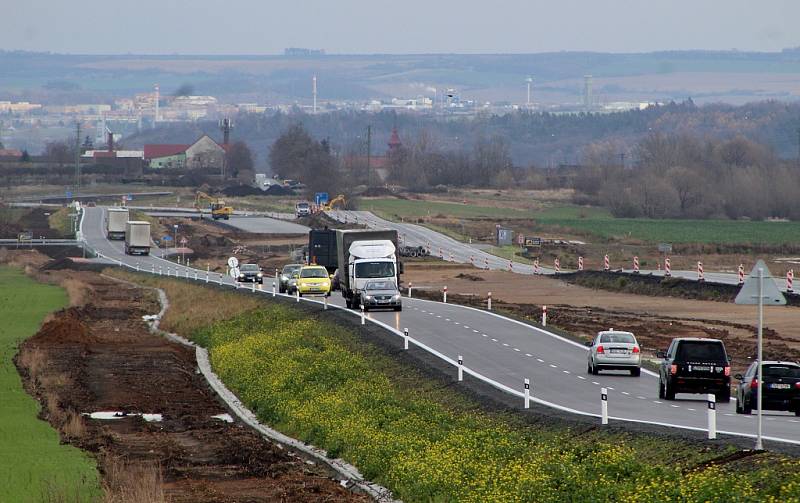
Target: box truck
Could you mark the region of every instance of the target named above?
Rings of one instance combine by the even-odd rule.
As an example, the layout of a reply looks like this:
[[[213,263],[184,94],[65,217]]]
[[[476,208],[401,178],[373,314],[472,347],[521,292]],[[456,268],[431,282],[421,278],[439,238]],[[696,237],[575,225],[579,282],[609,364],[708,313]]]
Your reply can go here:
[[[398,233],[394,230],[336,230],[336,242],[339,270],[339,284],[348,308],[357,308],[360,304],[366,283],[372,281],[384,281],[391,282],[395,287],[399,287],[399,276],[402,272],[402,263],[398,262],[396,253],[398,242]]]
[[[109,208],[106,217],[106,235],[109,240],[121,240],[125,239],[126,231],[126,225],[129,220],[129,212],[127,208]]]
[[[129,221],[126,223],[125,238],[125,253],[129,255],[149,255],[151,246],[150,227],[150,223],[145,221]]]

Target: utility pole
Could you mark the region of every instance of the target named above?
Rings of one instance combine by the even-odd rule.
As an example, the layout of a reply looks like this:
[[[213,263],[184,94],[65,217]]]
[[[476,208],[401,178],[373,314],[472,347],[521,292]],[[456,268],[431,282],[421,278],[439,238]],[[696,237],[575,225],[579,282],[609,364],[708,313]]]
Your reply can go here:
[[[368,125],[367,134],[367,186],[369,187],[371,184],[371,125]]]
[[[625,168],[625,154],[626,153],[622,152],[620,154],[620,164],[623,169]]]
[[[81,182],[80,150],[81,128],[80,121],[76,121],[75,153],[75,175],[76,179],[75,184],[75,196],[77,196],[80,188]]]

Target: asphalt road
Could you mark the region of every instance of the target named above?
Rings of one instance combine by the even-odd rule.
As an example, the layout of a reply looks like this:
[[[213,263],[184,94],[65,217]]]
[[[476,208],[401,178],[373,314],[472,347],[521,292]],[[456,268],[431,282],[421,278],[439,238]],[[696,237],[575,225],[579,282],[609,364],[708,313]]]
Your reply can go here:
[[[678,395],[678,400],[671,402],[658,399],[658,378],[646,370],[640,377],[632,377],[623,373],[607,373],[595,376],[587,374],[587,348],[546,331],[478,309],[417,299],[404,299],[404,312],[369,312],[369,318],[399,332],[408,327],[410,337],[453,362],[461,354],[467,373],[476,372],[493,381],[499,386],[522,393],[524,379],[531,379],[534,401],[575,414],[596,415],[600,413],[600,388],[608,387],[608,406],[612,422],[620,419],[680,428],[705,429],[707,413],[704,397],[697,395]],[[82,225],[82,233],[89,246],[103,255],[140,270],[178,270],[180,275],[205,281],[205,271],[188,270],[158,257],[132,257],[124,255],[122,242],[106,240],[102,229],[104,208],[87,208]],[[800,444],[800,419],[789,413],[764,412],[764,437],[766,441],[781,441]],[[730,404],[717,404],[717,427],[719,432],[745,436],[754,436],[757,417],[735,414],[733,399]],[[210,280],[233,286],[231,278],[214,275]],[[273,286],[268,278],[260,293],[269,298]],[[331,305],[343,306],[343,300],[337,293],[330,298]]]
[[[432,255],[453,262],[471,264],[482,269],[505,270],[521,274],[534,274],[534,269],[532,265],[514,262],[495,256],[420,225],[392,222],[378,217],[367,211],[356,211],[335,210],[327,212],[330,217],[343,222],[357,222],[372,228],[397,230],[404,244],[410,246],[425,246]],[[738,274],[710,272],[705,272],[704,282],[738,285]],[[672,270],[672,277],[697,280],[697,271]],[[649,270],[641,269],[640,273],[644,275],[664,276],[664,270]],[[540,263],[539,274],[550,275],[555,274],[555,270]],[[785,280],[781,278],[774,278],[777,287],[783,291],[787,290]],[[621,270],[618,264],[610,264],[614,270]],[[625,272],[634,272],[630,269],[621,269]],[[597,263],[601,261],[603,257],[597,257]],[[563,268],[561,272],[572,272]]]

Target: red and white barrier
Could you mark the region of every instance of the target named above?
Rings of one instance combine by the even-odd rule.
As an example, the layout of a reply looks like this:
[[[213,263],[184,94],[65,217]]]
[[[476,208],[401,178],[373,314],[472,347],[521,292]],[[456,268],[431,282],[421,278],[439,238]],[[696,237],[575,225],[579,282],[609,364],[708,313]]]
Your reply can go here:
[[[582,256],[579,256],[578,259],[578,269],[579,271],[583,271],[584,269],[584,260]]]
[[[666,257],[664,262],[665,276],[667,277],[671,277],[671,262],[670,258]]]
[[[634,256],[633,259],[633,272],[637,274],[640,272],[639,260],[638,256]]]
[[[786,288],[788,292],[793,292],[793,282],[794,274],[793,270],[788,270],[786,276]]]
[[[444,259],[444,256],[442,248],[440,246],[439,251],[439,255],[441,259]]]
[[[489,265],[488,258],[485,258],[484,261],[484,265],[486,270],[488,270],[489,269]]]
[[[474,267],[474,255],[470,255],[470,262]]]
[[[554,261],[554,265],[555,271],[556,273],[560,273],[561,269],[560,268],[560,262],[559,258],[555,258]]]
[[[738,268],[738,282],[741,286],[744,282],[744,277],[745,273],[743,264],[740,264]]]
[[[449,261],[452,262],[453,262],[453,254],[451,251],[449,254]]]
[[[546,327],[547,323],[547,306],[545,305],[543,305],[542,310],[542,326],[545,327]]]
[[[443,289],[443,302],[446,303],[447,303],[447,286],[444,286]]]
[[[604,269],[605,271],[609,271],[610,269],[610,263],[609,256],[606,254],[604,257]]]
[[[509,260],[508,263],[508,270],[513,272],[513,262]]]
[[[697,278],[699,282],[703,282],[704,280],[704,273],[703,266],[702,262],[697,261]]]
[[[488,292],[487,304],[487,308],[490,312],[492,308],[492,293],[490,292]]]
[[[539,260],[535,258],[534,263],[534,274],[537,274],[537,276],[540,272]]]

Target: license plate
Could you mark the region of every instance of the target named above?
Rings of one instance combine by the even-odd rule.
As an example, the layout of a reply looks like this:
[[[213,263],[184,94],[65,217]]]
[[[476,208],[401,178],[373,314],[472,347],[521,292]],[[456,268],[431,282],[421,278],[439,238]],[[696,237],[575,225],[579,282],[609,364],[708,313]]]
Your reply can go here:
[[[772,384],[771,383],[770,388],[775,389],[788,389],[791,387],[790,384]]]
[[[624,349],[612,349],[609,351],[613,354],[627,354],[628,350]]]
[[[691,371],[703,371],[707,372],[712,370],[710,366],[703,366],[693,365],[689,367],[690,372]]]

